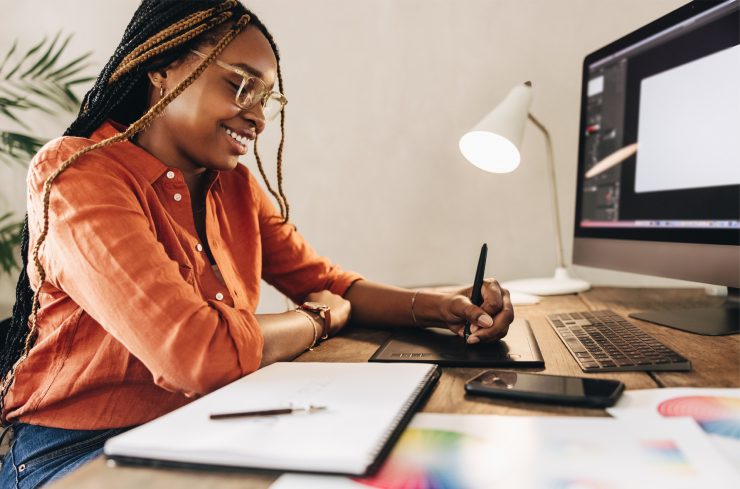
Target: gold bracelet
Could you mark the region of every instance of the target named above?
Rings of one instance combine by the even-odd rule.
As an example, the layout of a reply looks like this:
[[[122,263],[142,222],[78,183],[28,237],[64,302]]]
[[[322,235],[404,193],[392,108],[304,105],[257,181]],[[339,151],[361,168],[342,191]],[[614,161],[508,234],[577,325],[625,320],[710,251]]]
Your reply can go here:
[[[411,300],[411,313],[414,325],[418,325],[417,319],[416,319],[414,311],[414,306],[417,294],[421,291],[419,290],[418,290],[414,292],[414,293]]]
[[[317,322],[311,317],[311,315],[299,308],[294,310],[294,311],[306,317],[309,321],[311,325],[314,335],[313,340],[311,344],[306,351],[312,351],[316,347],[319,342],[319,334],[317,326]]]

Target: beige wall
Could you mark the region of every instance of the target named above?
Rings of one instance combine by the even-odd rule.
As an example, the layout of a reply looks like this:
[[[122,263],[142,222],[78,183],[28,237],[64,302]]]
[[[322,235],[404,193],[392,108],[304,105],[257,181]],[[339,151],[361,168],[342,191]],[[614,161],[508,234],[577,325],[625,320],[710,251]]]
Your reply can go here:
[[[555,265],[554,237],[544,159],[544,141],[531,125],[525,135],[522,166],[511,175],[488,175],[467,164],[457,149],[457,139],[499,101],[513,85],[530,79],[535,87],[532,112],[546,124],[553,135],[566,257],[571,256],[581,65],[585,54],[681,5],[685,0],[348,0],[254,0],[248,3],[270,28],[281,50],[287,97],[286,189],[298,228],[320,252],[372,279],[403,285],[470,281],[480,243],[489,242],[489,274],[505,279],[550,275]],[[107,1],[77,0],[61,2],[0,0],[5,17],[0,34],[0,54],[17,37],[27,44],[59,29],[76,34],[70,52],[93,50],[98,69],[111,53],[138,1]],[[9,206],[23,212],[23,173],[0,166],[1,210]],[[675,284],[679,282],[578,267],[577,275],[599,284]],[[272,163],[277,133],[273,129],[261,146],[264,159]],[[13,300],[12,285],[6,279],[0,288],[0,302]],[[38,125],[50,137],[59,133],[66,124]],[[268,293],[262,311],[281,307],[280,301]]]

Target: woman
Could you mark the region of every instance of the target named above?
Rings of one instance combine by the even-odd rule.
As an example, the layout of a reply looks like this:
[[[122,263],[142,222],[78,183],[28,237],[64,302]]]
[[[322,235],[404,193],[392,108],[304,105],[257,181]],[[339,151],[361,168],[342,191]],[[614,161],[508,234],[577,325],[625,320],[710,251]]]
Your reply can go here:
[[[288,222],[289,206],[282,189],[282,138],[278,152],[278,191],[267,183],[255,142],[269,120],[279,115],[282,132],[285,121],[283,87],[277,47],[264,25],[237,0],[189,1],[144,0],[134,15],[118,48],[85,98],[79,114],[63,137],[49,143],[33,158],[28,175],[28,210],[23,247],[24,270],[20,276],[12,325],[2,359],[2,419],[15,433],[11,449],[4,459],[1,477],[2,487],[35,487],[58,478],[98,455],[106,439],[130,427],[147,422],[274,361],[291,359],[352,323],[361,325],[444,326],[461,335],[464,322],[473,324],[469,342],[494,341],[505,335],[514,315],[508,294],[493,280],[483,285],[484,306],[471,305],[470,290],[455,294],[410,291],[371,282],[318,256]],[[255,314],[262,277],[303,307],[279,314]],[[266,187],[279,204],[277,210],[239,159],[251,144]]]

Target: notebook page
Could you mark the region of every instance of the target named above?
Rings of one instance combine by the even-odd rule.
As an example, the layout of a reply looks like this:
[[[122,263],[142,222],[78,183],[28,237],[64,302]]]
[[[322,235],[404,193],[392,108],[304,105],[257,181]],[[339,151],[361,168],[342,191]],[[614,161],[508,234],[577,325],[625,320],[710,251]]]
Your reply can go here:
[[[112,439],[105,445],[105,454],[181,462],[290,470],[337,472],[362,474],[374,459],[404,407],[434,366],[421,364],[313,363],[284,362],[274,364],[258,371],[165,416]],[[327,411],[308,414],[304,413],[269,417],[210,420],[208,415],[215,413],[257,410],[288,406],[316,405],[327,406]]]

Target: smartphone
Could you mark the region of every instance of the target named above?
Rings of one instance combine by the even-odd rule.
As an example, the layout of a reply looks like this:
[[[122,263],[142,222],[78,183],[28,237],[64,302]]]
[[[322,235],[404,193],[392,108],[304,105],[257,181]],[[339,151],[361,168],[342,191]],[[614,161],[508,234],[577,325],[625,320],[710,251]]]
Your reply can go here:
[[[470,394],[519,400],[593,407],[605,407],[612,406],[624,390],[624,385],[621,381],[602,379],[596,379],[505,371],[499,370],[487,370],[465,383],[465,391]]]

